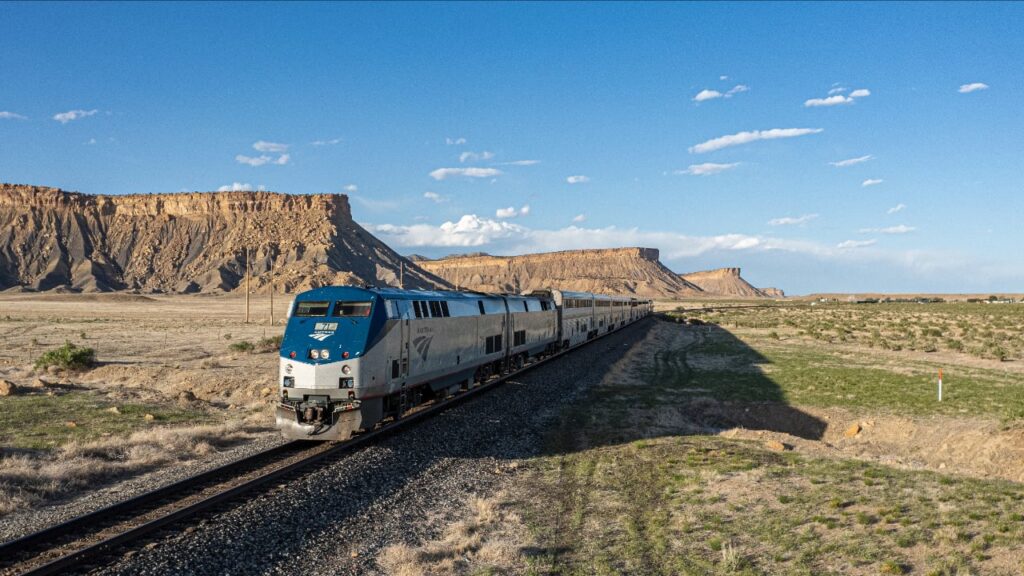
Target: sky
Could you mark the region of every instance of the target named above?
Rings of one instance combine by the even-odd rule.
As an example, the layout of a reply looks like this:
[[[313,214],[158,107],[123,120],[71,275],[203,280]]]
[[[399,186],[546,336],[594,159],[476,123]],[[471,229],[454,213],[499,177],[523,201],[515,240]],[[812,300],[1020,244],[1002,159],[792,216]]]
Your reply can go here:
[[[663,263],[678,272],[739,265],[750,282],[799,294],[818,292],[1024,292],[1024,113],[1024,3],[680,3],[458,3],[0,4],[0,180],[102,194],[259,189],[297,194],[348,193],[356,220],[400,253],[436,256],[466,252],[501,254],[624,246],[658,247]]]

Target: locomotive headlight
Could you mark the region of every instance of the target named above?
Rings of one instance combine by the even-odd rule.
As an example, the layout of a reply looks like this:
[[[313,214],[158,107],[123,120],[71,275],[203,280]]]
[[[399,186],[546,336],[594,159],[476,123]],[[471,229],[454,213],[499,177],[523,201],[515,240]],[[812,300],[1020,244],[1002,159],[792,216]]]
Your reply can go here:
[[[351,367],[348,365],[344,365],[342,368],[342,370],[343,374],[347,375],[351,373]]]
[[[320,352],[320,357],[323,359],[329,359],[330,354],[328,349],[322,349]]]
[[[319,351],[314,349],[310,351],[310,358],[313,359],[319,359],[320,354]]]

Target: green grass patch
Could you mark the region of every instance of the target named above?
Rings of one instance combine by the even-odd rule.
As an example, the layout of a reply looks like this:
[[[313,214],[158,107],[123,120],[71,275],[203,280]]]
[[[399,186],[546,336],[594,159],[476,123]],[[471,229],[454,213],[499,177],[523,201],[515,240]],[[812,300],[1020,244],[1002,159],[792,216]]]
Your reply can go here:
[[[213,418],[202,411],[178,408],[171,406],[134,403],[114,403],[91,392],[72,392],[53,396],[38,395],[15,396],[4,398],[0,412],[0,444],[10,447],[32,449],[51,449],[72,441],[87,441],[99,439],[105,436],[124,436],[141,429],[164,424],[201,424],[214,422]],[[146,413],[155,417],[152,421],[145,420]],[[75,427],[68,427],[67,422],[75,422]],[[119,413],[111,411],[115,406]]]

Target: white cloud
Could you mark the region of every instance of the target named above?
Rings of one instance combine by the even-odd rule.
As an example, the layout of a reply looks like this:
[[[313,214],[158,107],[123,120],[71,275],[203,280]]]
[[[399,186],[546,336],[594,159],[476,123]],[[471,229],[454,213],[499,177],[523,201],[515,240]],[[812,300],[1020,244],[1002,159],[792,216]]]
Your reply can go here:
[[[249,191],[253,191],[254,189],[252,185],[248,183],[233,182],[232,184],[228,185],[221,186],[216,190],[219,192],[228,192]]]
[[[438,181],[453,177],[482,178],[495,177],[503,174],[500,170],[489,168],[440,168],[433,171],[429,174],[432,178]]]
[[[252,145],[253,149],[260,152],[272,152],[276,153],[281,152],[285,152],[288,150],[289,146],[285,144],[259,140]]]
[[[573,218],[572,221],[574,223],[581,223],[587,220],[585,214],[579,214]]]
[[[283,165],[287,164],[290,160],[290,155],[288,154],[281,154],[278,159],[273,162],[274,164],[279,165]]]
[[[539,164],[541,162],[538,160],[519,160],[513,161],[500,163],[500,165],[528,166]]]
[[[887,234],[894,235],[912,233],[917,229],[914,227],[903,225],[880,228],[864,228],[859,230],[860,233]]]
[[[51,118],[63,124],[82,118],[94,115],[98,113],[97,109],[89,110],[84,110],[79,109],[75,110],[71,110],[66,112],[56,114]]]
[[[702,90],[691,99],[696,102],[702,102],[708,100],[715,99],[723,97],[722,93],[716,90],[706,89]]]
[[[584,175],[574,175],[567,177],[566,181],[570,184],[575,184],[586,183],[590,181],[590,178]]]
[[[89,145],[93,145],[97,144],[97,140],[94,138],[90,138],[88,141],[84,142],[84,144]]]
[[[829,90],[828,93],[829,96],[836,94],[840,94],[848,90],[844,87],[838,86]]]
[[[467,143],[466,138],[462,137],[456,138],[446,138],[446,145],[463,145]]]
[[[981,90],[985,90],[989,88],[988,84],[977,82],[972,83],[961,85],[958,90],[959,93],[969,93]]]
[[[900,203],[895,206],[887,210],[888,215],[889,214],[894,214],[900,212],[905,209],[906,209],[906,205],[902,203]]]
[[[837,167],[845,167],[862,163],[874,159],[873,155],[866,155],[857,157],[834,162],[829,162],[830,165]]]
[[[729,98],[738,93],[749,91],[749,87],[745,85],[739,84],[724,93],[711,89],[706,89],[702,90],[692,98],[693,101],[700,102],[720,98]]]
[[[720,75],[719,78],[719,80],[724,81],[728,80],[729,77],[726,75]]]
[[[478,153],[467,151],[460,154],[459,159],[460,163],[464,163],[468,161],[473,162],[492,159],[494,156],[493,152],[485,151]]]
[[[867,179],[862,182],[862,187],[867,187],[876,185],[880,184],[885,180],[881,179]]]
[[[877,243],[878,240],[872,239],[870,240],[864,240],[860,241],[856,240],[847,240],[840,243],[837,245],[837,249],[844,250],[862,248],[871,246]]]
[[[355,184],[348,184],[343,187],[343,190],[350,193],[358,191],[358,186]]]
[[[323,146],[336,145],[342,142],[342,138],[333,138],[335,139],[323,140],[316,140],[310,143],[310,145],[315,146]]]
[[[683,174],[705,176],[720,173],[739,166],[739,162],[735,163],[728,163],[724,164],[716,163],[706,163],[690,165],[687,169],[674,171],[677,174]]]
[[[236,155],[236,161],[243,164],[247,164],[254,167],[261,166],[270,162],[273,160],[270,156],[264,155],[257,157],[251,157],[239,154],[240,155]]]
[[[807,214],[796,217],[785,217],[775,218],[767,222],[771,226],[803,225],[814,219],[818,218],[819,214]]]
[[[809,99],[804,102],[804,107],[812,107],[831,106],[854,103],[855,99],[870,96],[871,92],[867,89],[859,89],[852,91],[847,97],[841,94],[845,89],[832,88],[826,98],[815,98]]]
[[[423,193],[423,197],[435,203],[442,203],[447,201],[447,199],[441,195],[434,192],[428,191]]]
[[[530,205],[525,205],[518,210],[514,207],[500,208],[496,211],[496,217],[502,219],[514,218],[518,216],[527,216],[530,212]]]
[[[9,119],[26,120],[28,117],[13,112],[7,111],[0,111],[0,119]]]
[[[793,128],[777,129],[747,131],[712,139],[689,148],[690,153],[703,153],[717,150],[728,147],[750,143],[755,141],[795,137],[823,132],[821,128]]]
[[[439,226],[427,224],[416,224],[409,226],[402,226],[387,224],[376,225],[370,224],[364,225],[370,232],[380,237],[390,245],[408,247],[417,246],[462,247],[479,246],[498,240],[525,234],[529,230],[516,224],[481,218],[474,214],[463,215],[458,222],[447,221]]]

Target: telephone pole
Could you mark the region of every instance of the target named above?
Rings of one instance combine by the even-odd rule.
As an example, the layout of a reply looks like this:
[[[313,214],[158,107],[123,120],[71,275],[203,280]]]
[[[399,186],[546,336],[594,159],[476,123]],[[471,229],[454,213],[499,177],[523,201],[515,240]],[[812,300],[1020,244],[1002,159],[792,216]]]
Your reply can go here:
[[[274,290],[275,268],[275,259],[268,248],[268,255],[270,258],[270,280],[269,284],[270,298],[270,325],[274,326]]]
[[[400,289],[404,289],[404,261],[400,261]]]
[[[249,258],[249,248],[246,246],[245,253],[245,323],[248,324],[250,320],[250,281]]]

